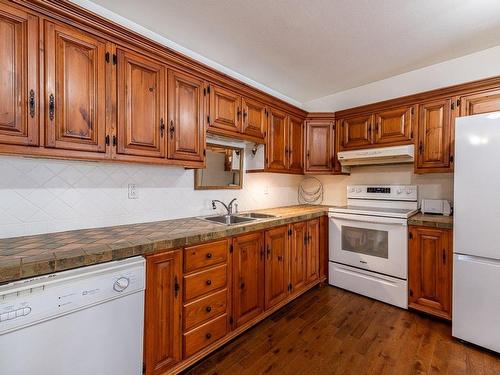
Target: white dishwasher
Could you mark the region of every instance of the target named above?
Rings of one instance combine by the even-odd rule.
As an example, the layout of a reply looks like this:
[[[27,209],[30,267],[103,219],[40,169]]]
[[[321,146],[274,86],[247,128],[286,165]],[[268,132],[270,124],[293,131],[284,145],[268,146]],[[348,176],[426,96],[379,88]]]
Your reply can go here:
[[[0,286],[0,374],[7,375],[142,375],[144,309],[145,261],[141,256],[129,259],[76,269],[12,283]]]

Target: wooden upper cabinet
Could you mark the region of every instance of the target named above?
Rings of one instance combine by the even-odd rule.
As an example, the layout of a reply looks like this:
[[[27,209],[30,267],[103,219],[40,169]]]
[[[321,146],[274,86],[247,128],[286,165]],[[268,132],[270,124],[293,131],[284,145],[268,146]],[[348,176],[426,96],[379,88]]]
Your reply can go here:
[[[39,129],[38,124],[39,116],[38,62],[39,58],[38,52],[39,35],[38,31],[39,23],[38,17],[2,3],[0,7],[0,103],[0,143],[16,145],[28,145],[35,146],[39,144]]]
[[[453,253],[452,252],[452,231],[432,228],[410,226],[409,261],[409,307],[413,308],[447,319],[451,319],[452,272]]]
[[[500,90],[493,90],[467,95],[460,97],[460,116],[465,116],[474,115],[497,111],[500,111]]]
[[[307,230],[306,273],[306,283],[311,283],[317,281],[319,277],[319,268],[320,264],[319,262],[320,240],[320,218],[316,219],[310,220],[307,223]]]
[[[291,228],[292,234],[290,244],[290,276],[291,292],[296,293],[304,289],[307,282],[307,228],[307,221],[291,224]]]
[[[242,118],[243,116],[242,130],[245,135],[247,135],[259,138],[264,139],[267,126],[266,106],[262,103],[258,101],[248,98],[242,98]]]
[[[176,250],[147,257],[146,267],[147,271],[145,304],[144,361],[146,375],[157,375],[161,374],[181,360],[181,324],[182,268],[182,251]]]
[[[348,149],[352,149],[363,148],[372,145],[373,141],[372,131],[373,127],[374,117],[371,113],[368,115],[362,115],[341,119],[340,124],[341,148],[345,150]]]
[[[200,161],[204,160],[205,135],[204,118],[204,81],[195,77],[172,70],[168,71],[168,126],[165,130],[168,135],[168,157],[172,159],[183,160]]]
[[[216,85],[210,85],[210,101],[209,124],[209,129],[219,129],[224,131],[237,133],[241,132],[241,97],[237,94],[231,91]]]
[[[418,124],[418,134],[416,146],[416,172],[427,171],[445,172],[450,170],[451,166],[450,159],[450,154],[452,145],[452,136],[451,99],[447,98],[428,102],[419,105]]]
[[[287,113],[272,108],[269,112],[268,134],[266,151],[267,167],[272,170],[287,170]]]
[[[105,57],[108,45],[105,40],[83,33],[76,29],[49,22],[45,23],[46,88],[45,109],[46,125],[46,135],[45,140],[46,146],[63,149],[96,152],[105,152],[106,148],[105,140],[106,134],[106,64]]]
[[[140,54],[118,46],[117,51],[117,57],[117,153],[129,155],[161,158],[165,157],[166,115],[166,68],[164,64]]]
[[[264,311],[264,238],[261,232],[242,235],[234,238],[233,243],[233,314],[235,327],[238,327],[258,316]]]
[[[286,299],[288,295],[289,280],[288,231],[288,226],[282,226],[274,229],[267,230],[265,236],[266,255],[265,268],[265,305],[266,309],[270,308]]]
[[[400,108],[390,109],[377,112],[374,115],[375,124],[374,143],[379,144],[405,144],[412,143],[413,137],[413,132],[415,108],[414,106],[406,106]]]
[[[308,173],[315,173],[332,172],[332,161],[334,153],[333,130],[333,123],[330,121],[306,121],[306,147],[305,170]]]
[[[285,150],[288,156],[287,161],[287,167],[290,172],[302,173],[304,168],[304,132],[303,121],[299,118],[292,116],[288,116],[288,145]]]

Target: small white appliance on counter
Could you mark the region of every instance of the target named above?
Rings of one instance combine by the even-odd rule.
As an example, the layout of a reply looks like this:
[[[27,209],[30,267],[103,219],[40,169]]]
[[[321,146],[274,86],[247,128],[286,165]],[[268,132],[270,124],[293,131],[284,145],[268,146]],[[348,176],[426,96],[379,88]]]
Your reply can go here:
[[[348,206],[329,208],[329,284],[336,286],[406,309],[408,302],[407,267],[408,239],[407,219],[418,211],[417,194],[417,187],[412,185],[360,185],[347,187]]]
[[[5,375],[119,375],[142,375],[145,271],[145,261],[141,256],[129,259],[76,269],[16,282],[0,286],[0,374]]]
[[[435,199],[422,199],[421,204],[421,212],[425,214],[435,214],[447,216],[450,216],[452,212],[452,207],[451,202],[447,200]]]
[[[500,190],[499,162],[500,158],[500,112],[456,118],[455,127],[454,221],[454,260],[453,269],[452,332],[453,336],[500,353],[500,200],[497,195]]]

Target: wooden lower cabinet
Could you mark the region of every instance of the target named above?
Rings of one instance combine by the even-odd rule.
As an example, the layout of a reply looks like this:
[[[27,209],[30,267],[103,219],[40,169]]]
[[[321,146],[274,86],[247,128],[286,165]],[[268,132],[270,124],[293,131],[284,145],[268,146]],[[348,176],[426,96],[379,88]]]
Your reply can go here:
[[[410,226],[409,231],[410,235],[409,246],[409,307],[420,311],[446,319],[451,320],[452,273],[453,254],[452,245],[452,230],[414,226]]]
[[[146,282],[145,315],[144,364],[145,374],[150,375],[162,374],[181,360],[181,320],[182,292],[181,288],[182,268],[182,250],[174,250],[147,257],[146,269],[147,273]]]
[[[321,272],[320,263],[320,250],[325,243],[322,237],[325,222],[322,217],[228,238],[185,248],[147,256],[146,306],[145,313],[144,369],[146,375],[177,374],[274,312],[318,283]]]

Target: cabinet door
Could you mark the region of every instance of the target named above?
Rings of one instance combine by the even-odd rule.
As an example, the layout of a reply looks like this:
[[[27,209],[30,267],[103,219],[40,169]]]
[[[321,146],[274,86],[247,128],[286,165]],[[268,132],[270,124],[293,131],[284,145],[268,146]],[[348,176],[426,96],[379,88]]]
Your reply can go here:
[[[164,65],[154,60],[120,47],[117,50],[117,99],[118,103],[117,120],[117,153],[129,155],[161,158],[165,156],[165,143],[164,135],[165,131],[166,97],[166,70]]]
[[[320,219],[320,231],[319,236],[320,240],[319,251],[319,259],[320,265],[319,276],[322,281],[328,278],[328,269],[329,235],[328,231],[329,229],[329,220],[328,216],[322,216]]]
[[[341,128],[341,149],[355,149],[370,146],[373,142],[372,132],[373,124],[373,115],[363,115],[355,117],[347,118],[340,120]]]
[[[331,172],[332,168],[332,162],[334,145],[332,136],[333,128],[332,122],[328,121],[306,121],[306,172],[311,173],[316,173]]]
[[[181,251],[177,250],[151,256],[147,258],[146,271],[145,324],[144,356],[145,362],[145,374],[150,375],[161,374],[181,360],[181,301],[182,257]]]
[[[307,222],[307,248],[306,255],[307,253],[306,262],[306,282],[309,283],[317,281],[319,277],[319,261],[320,239],[320,223],[319,219],[315,219]]]
[[[446,172],[450,167],[451,137],[451,99],[443,99],[424,103],[419,105],[417,156],[416,171],[429,171]]]
[[[215,85],[210,85],[210,104],[209,125],[209,129],[219,129],[227,132],[240,133],[241,131],[241,98],[238,94]]]
[[[265,136],[267,120],[266,112],[266,108],[264,104],[258,101],[252,99],[246,98],[242,98],[243,124],[243,133],[247,135],[263,139]]]
[[[386,110],[375,113],[375,131],[374,142],[377,144],[392,145],[412,143],[413,136],[413,132],[415,108],[413,105],[404,107]]]
[[[287,166],[287,155],[286,151],[287,133],[287,117],[286,113],[275,109],[270,109],[269,114],[268,134],[266,151],[267,153],[267,168],[274,170],[286,170]]]
[[[63,149],[96,152],[105,152],[106,122],[106,65],[105,56],[108,45],[105,41],[69,27],[47,22],[45,26],[46,86],[46,146]]]
[[[480,114],[497,111],[500,111],[500,90],[491,90],[493,91],[488,91],[464,96],[460,98],[460,116],[467,116]]]
[[[233,314],[235,327],[238,327],[258,316],[264,311],[264,241],[262,232],[258,232],[239,236],[233,239]]]
[[[287,166],[289,171],[294,172],[301,173],[303,172],[303,168],[304,136],[303,121],[300,119],[290,115],[288,125],[288,144],[285,151],[287,151],[288,157],[288,162]]]
[[[205,145],[204,110],[204,93],[203,95],[204,84],[203,80],[173,70],[169,70],[168,89],[168,109],[169,113],[168,134],[168,157],[172,159],[194,161],[203,161],[204,158],[203,153]]]
[[[266,231],[265,237],[266,254],[265,271],[265,308],[268,309],[273,306],[286,299],[288,292],[289,282],[288,284],[289,277],[288,272],[289,268],[288,257],[288,228],[286,225]]]
[[[300,291],[305,287],[307,280],[307,226],[307,222],[302,222],[291,224],[291,233],[292,233],[290,245],[290,281],[292,294]]]
[[[451,319],[451,296],[452,262],[451,231],[431,228],[419,227],[410,227],[411,238],[409,245],[409,306],[416,309],[442,317],[447,319]]]
[[[2,3],[0,7],[0,99],[0,143],[19,145],[38,145],[39,141],[38,115],[39,111],[38,68],[38,45],[39,41],[38,26],[38,18],[30,14]]]

